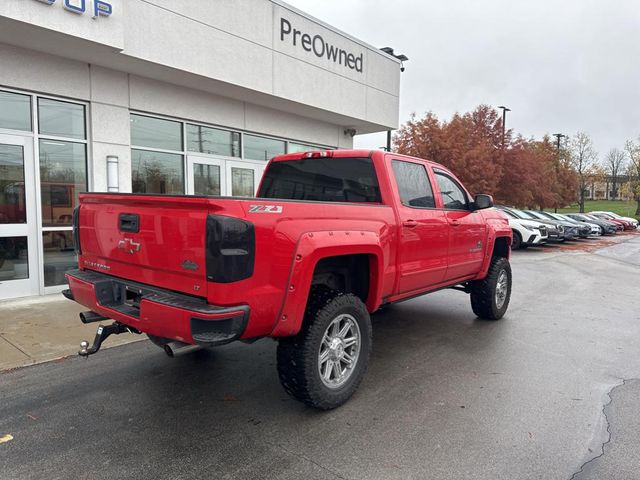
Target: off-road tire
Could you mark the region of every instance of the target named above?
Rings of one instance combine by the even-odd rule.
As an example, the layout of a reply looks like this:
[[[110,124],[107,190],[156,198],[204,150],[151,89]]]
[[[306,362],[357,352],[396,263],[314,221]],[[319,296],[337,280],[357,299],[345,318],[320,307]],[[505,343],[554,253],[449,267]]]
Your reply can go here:
[[[471,282],[470,289],[470,295],[472,310],[479,318],[489,320],[498,320],[502,318],[507,310],[510,299],[512,284],[512,274],[510,265],[508,259],[501,257],[494,257],[489,268],[487,276],[484,279]],[[499,307],[496,300],[496,292],[498,280],[503,271],[507,277],[507,286],[506,297],[503,304]]]
[[[513,231],[513,236],[512,247],[511,245],[512,250],[517,250],[521,248],[522,242],[522,237],[520,233],[516,231]]]
[[[370,316],[363,302],[353,294],[343,294],[326,289],[320,290],[312,289],[309,299],[302,327],[297,336],[280,338],[277,350],[277,365],[279,378],[283,387],[288,394],[309,406],[323,410],[328,410],[338,407],[347,401],[357,389],[367,369],[372,343],[372,332]],[[344,384],[337,388],[330,388],[322,382],[318,368],[318,357],[321,345],[326,329],[337,316],[345,313],[351,315],[358,325],[360,332],[360,350],[352,372]]]

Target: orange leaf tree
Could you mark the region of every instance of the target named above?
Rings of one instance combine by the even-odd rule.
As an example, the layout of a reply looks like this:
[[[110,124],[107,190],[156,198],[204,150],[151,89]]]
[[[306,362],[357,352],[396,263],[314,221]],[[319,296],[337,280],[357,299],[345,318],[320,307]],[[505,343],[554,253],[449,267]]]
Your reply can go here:
[[[575,174],[568,161],[564,161],[548,137],[540,141],[525,139],[521,136],[514,136],[510,130],[506,131],[504,150],[502,146],[502,119],[496,110],[486,105],[481,105],[472,112],[454,115],[450,121],[440,121],[432,111],[419,120],[414,114],[398,131],[394,137],[395,150],[401,153],[434,161],[445,166],[454,172],[472,193],[492,193],[498,202],[523,207],[546,207],[570,203],[575,197],[576,187]]]

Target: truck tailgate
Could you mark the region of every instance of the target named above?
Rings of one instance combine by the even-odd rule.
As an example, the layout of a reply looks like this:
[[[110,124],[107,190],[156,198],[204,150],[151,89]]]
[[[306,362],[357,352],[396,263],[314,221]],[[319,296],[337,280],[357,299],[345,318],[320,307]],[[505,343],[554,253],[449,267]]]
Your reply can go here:
[[[209,206],[209,199],[194,197],[139,196],[111,194],[83,194],[80,199],[79,224],[79,240],[82,257],[80,268],[88,269],[170,290],[203,297],[207,295],[205,252],[206,223]]]

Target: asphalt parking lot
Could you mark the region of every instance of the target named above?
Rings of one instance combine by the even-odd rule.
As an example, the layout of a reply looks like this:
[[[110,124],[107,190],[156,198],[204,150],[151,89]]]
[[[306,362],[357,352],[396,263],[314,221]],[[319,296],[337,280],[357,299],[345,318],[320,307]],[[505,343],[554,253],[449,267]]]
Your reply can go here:
[[[344,407],[325,413],[310,410],[287,396],[280,386],[274,365],[276,343],[265,339],[252,345],[236,344],[171,360],[147,341],[104,350],[90,359],[71,358],[0,374],[0,438],[9,434],[13,439],[0,444],[1,479],[147,478],[288,479],[575,479],[640,478],[640,427],[637,413],[640,406],[640,312],[637,293],[640,274],[640,236],[628,235],[619,243],[583,243],[583,248],[546,247],[513,253],[514,287],[510,310],[501,322],[476,321],[464,293],[442,291],[392,307],[374,316],[374,347],[370,369],[359,391]]]

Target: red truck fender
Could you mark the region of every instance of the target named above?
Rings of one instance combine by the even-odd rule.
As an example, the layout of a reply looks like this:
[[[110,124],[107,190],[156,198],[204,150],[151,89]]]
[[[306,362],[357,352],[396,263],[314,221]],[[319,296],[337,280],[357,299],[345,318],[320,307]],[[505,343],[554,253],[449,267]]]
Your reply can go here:
[[[297,244],[288,281],[286,287],[284,301],[274,328],[270,335],[275,337],[295,335],[300,331],[303,319],[316,265],[320,260],[331,257],[360,254],[369,255],[369,276],[370,280],[368,295],[365,304],[370,312],[375,311],[381,303],[383,262],[384,256],[383,248],[378,233],[367,231],[334,230],[328,231],[307,232],[301,235]]]
[[[487,247],[485,251],[485,255],[480,272],[477,278],[481,279],[485,278],[490,267],[494,252],[499,256],[509,259],[511,254],[512,232],[509,226],[500,220],[489,218],[487,221]]]

